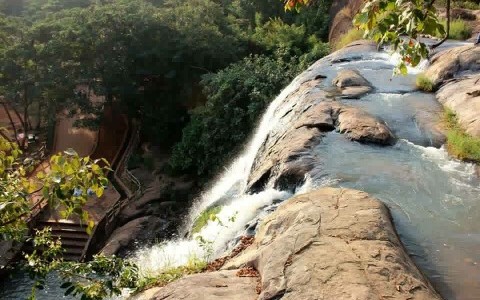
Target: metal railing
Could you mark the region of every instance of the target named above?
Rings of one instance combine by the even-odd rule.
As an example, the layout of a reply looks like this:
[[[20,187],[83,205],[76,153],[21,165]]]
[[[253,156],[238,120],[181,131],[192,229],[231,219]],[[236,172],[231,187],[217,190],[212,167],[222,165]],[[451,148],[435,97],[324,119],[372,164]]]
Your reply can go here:
[[[117,217],[126,204],[138,198],[142,195],[142,190],[140,181],[130,172],[126,166],[128,161],[139,141],[139,126],[134,122],[130,130],[130,135],[128,144],[123,154],[118,161],[117,167],[113,173],[112,178],[116,185],[120,187],[124,191],[124,195],[109,209],[95,227],[89,240],[82,254],[82,259],[88,258],[100,250],[100,246],[103,246],[106,238],[110,236],[115,229],[116,225],[115,221]],[[127,183],[123,181],[124,176],[128,182],[129,181],[131,186],[135,186],[135,190],[129,188]]]

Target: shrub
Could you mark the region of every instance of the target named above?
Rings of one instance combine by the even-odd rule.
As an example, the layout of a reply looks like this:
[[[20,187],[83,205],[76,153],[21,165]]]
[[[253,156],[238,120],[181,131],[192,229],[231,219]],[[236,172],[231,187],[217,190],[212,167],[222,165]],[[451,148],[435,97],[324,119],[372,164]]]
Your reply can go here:
[[[434,89],[434,85],[431,79],[426,76],[424,75],[426,74],[420,73],[416,78],[416,86],[421,90],[428,92],[432,92]]]
[[[471,37],[473,31],[471,27],[464,20],[460,19],[454,19],[456,20],[451,20],[450,25],[450,32],[449,37],[450,39],[461,40],[465,40]],[[441,21],[442,25],[446,28],[446,21],[445,19]],[[442,37],[439,33],[437,37]]]
[[[462,160],[474,162],[480,162],[480,138],[473,137],[465,132],[458,124],[457,118],[454,112],[447,109],[445,113],[445,121],[447,125],[448,129],[447,136],[447,148],[449,153]]]
[[[363,39],[364,32],[355,28],[352,28],[338,39],[334,45],[334,50],[338,50],[355,41]]]

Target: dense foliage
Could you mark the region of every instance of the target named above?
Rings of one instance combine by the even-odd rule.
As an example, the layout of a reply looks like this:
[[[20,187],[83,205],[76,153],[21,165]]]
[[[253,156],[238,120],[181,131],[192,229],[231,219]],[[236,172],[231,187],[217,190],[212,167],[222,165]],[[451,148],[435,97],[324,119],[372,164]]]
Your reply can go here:
[[[256,1],[240,0],[229,1],[197,0],[132,1],[124,0],[28,0],[20,1],[0,0],[0,10],[8,16],[0,20],[0,38],[6,42],[0,45],[0,92],[14,109],[19,110],[24,132],[31,129],[30,114],[36,114],[39,120],[37,126],[52,126],[56,112],[66,108],[73,112],[84,112],[97,119],[101,111],[91,107],[90,103],[73,91],[78,84],[85,85],[96,94],[121,104],[130,117],[141,119],[143,137],[167,150],[180,141],[175,148],[175,157],[188,157],[189,152],[204,153],[189,158],[182,164],[177,158],[171,163],[176,171],[188,170],[195,174],[211,174],[216,169],[212,164],[209,171],[204,166],[212,162],[199,159],[216,155],[223,146],[214,141],[228,140],[222,156],[227,156],[251,130],[265,104],[300,70],[326,53],[326,45],[321,41],[326,39],[327,31],[329,0],[318,0],[300,14],[285,11],[277,0]],[[220,136],[198,149],[189,149],[200,145],[185,142],[193,127],[199,128],[199,122],[211,125],[209,119],[218,117],[204,104],[212,98],[228,103],[230,99],[220,99],[213,85],[221,85],[226,72],[252,68],[254,58],[242,59],[251,55],[263,57],[267,65],[257,67],[256,81],[267,81],[270,89],[262,89],[262,104],[255,98],[251,98],[251,107],[241,121],[243,127],[229,140],[230,136]],[[237,119],[226,120],[228,128],[238,126]],[[270,78],[270,70],[281,72],[274,78]],[[217,82],[201,78],[213,78],[218,71]],[[251,83],[245,82],[245,88],[255,88]],[[187,136],[182,139],[183,127]],[[83,124],[93,124],[84,119]],[[211,113],[196,113],[203,110]],[[215,127],[217,133],[223,132]],[[255,92],[251,90],[244,95]]]
[[[218,72],[204,75],[202,80],[203,92],[207,99],[205,105],[192,110],[190,114],[191,119],[183,131],[182,140],[174,146],[171,165],[176,172],[188,172],[198,175],[202,178],[208,178],[215,174],[227,161],[234,151],[244,144],[257,122],[259,117],[269,103],[293,77],[317,60],[329,53],[328,45],[320,41],[317,35],[308,31],[307,26],[300,24],[289,24],[279,18],[271,19],[263,23],[257,16],[256,24],[250,39],[263,54],[248,57]]]

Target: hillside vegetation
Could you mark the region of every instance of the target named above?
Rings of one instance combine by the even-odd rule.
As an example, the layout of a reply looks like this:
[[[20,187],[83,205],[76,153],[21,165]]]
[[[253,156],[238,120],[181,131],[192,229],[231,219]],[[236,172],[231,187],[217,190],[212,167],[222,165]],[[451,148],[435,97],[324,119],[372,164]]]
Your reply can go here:
[[[73,112],[85,112],[97,120],[101,113],[85,100],[85,95],[73,92],[80,82],[109,102],[117,102],[129,116],[142,121],[142,138],[172,152],[171,172],[188,173],[206,178],[214,174],[245,140],[254,127],[258,117],[269,102],[296,75],[310,64],[328,53],[327,34],[329,0],[321,0],[299,13],[285,11],[278,0],[255,1],[173,0],[63,0],[28,0],[20,1],[0,0],[0,67],[0,94],[20,108],[36,107],[41,127],[51,126],[56,112],[66,108]],[[84,124],[93,124],[84,119]]]

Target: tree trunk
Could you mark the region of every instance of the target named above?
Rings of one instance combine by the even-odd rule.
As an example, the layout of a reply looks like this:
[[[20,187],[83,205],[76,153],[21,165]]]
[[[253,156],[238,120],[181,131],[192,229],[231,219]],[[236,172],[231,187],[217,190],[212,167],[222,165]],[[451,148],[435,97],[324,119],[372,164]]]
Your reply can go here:
[[[35,128],[38,132],[39,128],[40,130],[42,118],[42,114],[41,114],[43,106],[43,102],[41,98],[38,102],[37,120],[37,124],[36,124]]]
[[[440,46],[441,45],[448,39],[450,31],[450,23],[451,19],[450,14],[451,0],[447,0],[446,7],[447,20],[446,25],[446,34],[444,38],[439,42],[435,44],[430,47],[432,49],[434,49]]]
[[[14,132],[15,140],[17,143],[19,147],[20,145],[20,143],[18,139],[17,130],[14,122],[12,118],[9,110],[6,103],[5,102],[1,102],[8,117],[11,124],[12,128]]]

